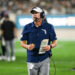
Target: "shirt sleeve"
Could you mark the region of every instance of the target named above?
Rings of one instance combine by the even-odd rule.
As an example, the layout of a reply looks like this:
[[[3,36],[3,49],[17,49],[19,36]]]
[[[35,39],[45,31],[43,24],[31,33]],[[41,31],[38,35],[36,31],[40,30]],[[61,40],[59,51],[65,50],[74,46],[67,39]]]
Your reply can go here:
[[[25,26],[21,34],[22,35],[20,39],[21,41],[26,40],[27,40],[28,36],[28,31],[26,27],[27,26]]]
[[[49,33],[50,35],[50,39],[51,41],[56,40],[57,40],[56,34],[54,29],[53,25],[51,25]]]
[[[17,27],[16,26],[16,25],[13,21],[12,24],[13,28]]]

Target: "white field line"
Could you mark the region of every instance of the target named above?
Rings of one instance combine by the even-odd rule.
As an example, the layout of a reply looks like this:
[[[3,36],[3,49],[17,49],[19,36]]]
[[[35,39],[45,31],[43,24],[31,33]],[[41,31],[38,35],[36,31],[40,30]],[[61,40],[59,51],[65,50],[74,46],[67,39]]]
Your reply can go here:
[[[69,64],[67,63],[71,64],[75,64],[75,61],[55,61],[55,64]]]
[[[0,67],[0,69],[26,69],[23,67]]]
[[[5,70],[9,69],[11,70],[24,69],[28,69],[24,67],[10,67],[12,68],[8,67],[9,68],[5,67],[0,67],[0,69],[4,69],[2,70],[6,69]],[[72,71],[72,68],[56,68],[56,71]],[[54,71],[55,68],[54,67],[50,67],[50,71]]]
[[[18,49],[16,50],[14,51],[16,52],[26,52],[26,49]]]

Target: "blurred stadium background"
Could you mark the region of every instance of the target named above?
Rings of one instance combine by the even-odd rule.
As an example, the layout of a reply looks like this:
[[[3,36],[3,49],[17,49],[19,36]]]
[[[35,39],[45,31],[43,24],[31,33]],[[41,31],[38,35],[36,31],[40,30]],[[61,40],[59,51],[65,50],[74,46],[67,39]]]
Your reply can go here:
[[[58,40],[58,46],[54,49],[53,50],[53,57],[55,61],[56,67],[56,75],[61,75],[59,74],[64,75],[62,74],[67,75],[75,75],[75,71],[71,69],[74,68],[75,68],[75,53],[74,55],[75,51],[75,0],[0,0],[0,12],[3,11],[7,11],[10,17],[10,19],[16,23],[16,26],[18,30],[18,38],[16,38],[15,43],[15,48],[16,56],[17,58],[15,62],[10,62],[10,63],[2,61],[0,61],[0,75],[27,75],[26,58],[26,53],[24,49],[20,47],[20,42],[19,38],[20,40],[22,30],[24,25],[32,21],[30,11],[30,9],[36,6],[39,6],[45,10],[43,11],[45,11],[48,22],[54,25]],[[52,61],[51,62],[51,74],[49,75],[54,75],[54,69]],[[9,71],[10,69],[10,73]]]
[[[27,17],[28,19],[31,17],[25,16],[24,18],[24,15],[30,15],[30,10],[32,7],[39,6],[45,10],[46,14],[47,15],[52,17],[49,17],[49,22],[58,27],[61,27],[58,29],[56,29],[56,31],[58,39],[65,39],[70,40],[68,39],[73,40],[75,39],[75,34],[74,36],[75,28],[74,30],[75,26],[75,20],[74,22],[75,18],[75,0],[0,0],[0,11],[7,11],[9,13],[10,17],[11,20],[14,21],[19,28],[19,31],[21,31],[21,28],[18,26],[22,26],[27,22],[24,22],[25,21],[25,17],[27,21]],[[17,18],[16,17],[20,15],[21,17],[18,18],[18,20],[19,22],[21,21],[22,22],[21,24],[19,23],[17,22]],[[21,35],[19,34],[18,34],[19,36]],[[20,18],[21,20],[19,21]],[[60,17],[57,17],[58,16]],[[66,28],[68,29],[65,29]]]

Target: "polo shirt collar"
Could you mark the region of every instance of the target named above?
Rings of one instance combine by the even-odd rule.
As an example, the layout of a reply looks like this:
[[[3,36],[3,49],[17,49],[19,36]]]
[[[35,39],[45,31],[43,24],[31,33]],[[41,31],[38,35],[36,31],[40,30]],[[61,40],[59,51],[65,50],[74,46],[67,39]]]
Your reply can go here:
[[[34,27],[35,26],[33,21],[32,23],[32,27]],[[44,24],[44,21],[43,20],[41,26],[45,25]]]

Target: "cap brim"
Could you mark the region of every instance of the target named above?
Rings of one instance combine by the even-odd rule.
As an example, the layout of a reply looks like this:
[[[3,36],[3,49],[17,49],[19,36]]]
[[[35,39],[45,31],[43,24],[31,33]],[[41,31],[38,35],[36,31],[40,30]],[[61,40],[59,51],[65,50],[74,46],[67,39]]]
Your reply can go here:
[[[40,13],[34,10],[32,10],[31,13],[35,13],[33,12]]]
[[[42,12],[42,9],[38,7],[34,8],[31,10],[31,13],[35,12],[40,13]]]

